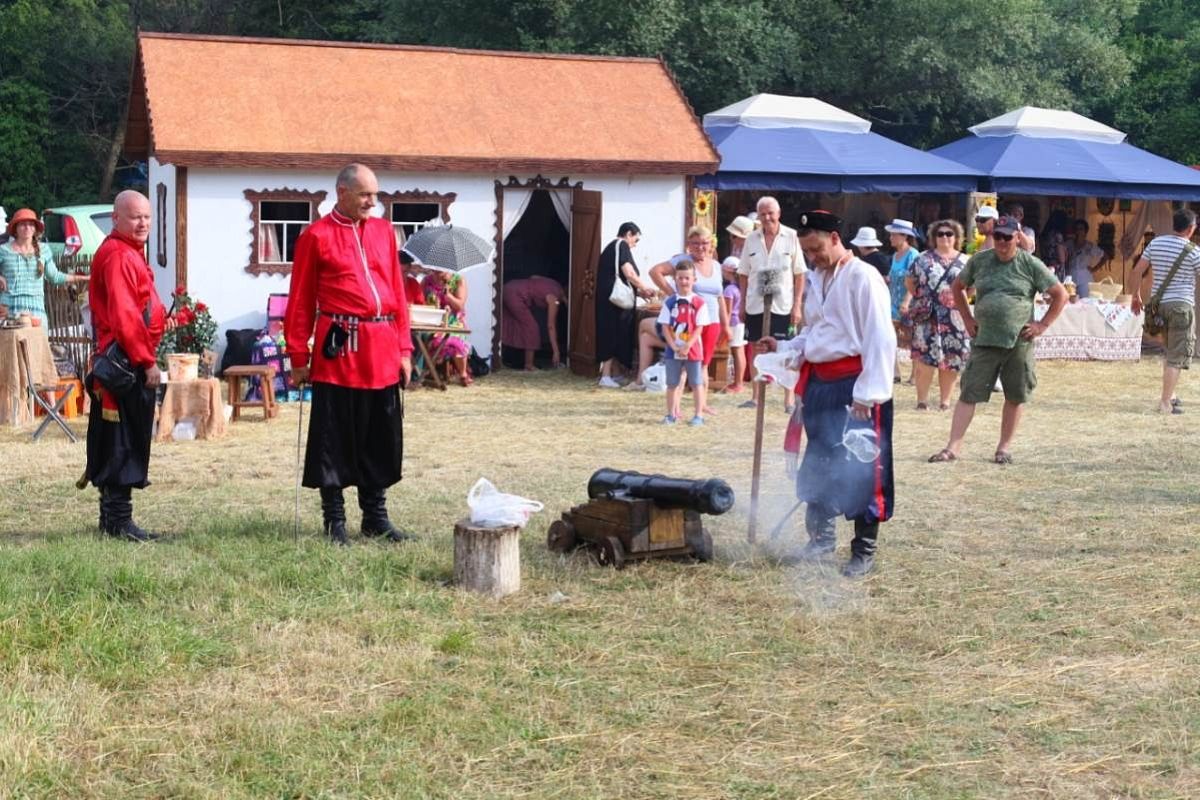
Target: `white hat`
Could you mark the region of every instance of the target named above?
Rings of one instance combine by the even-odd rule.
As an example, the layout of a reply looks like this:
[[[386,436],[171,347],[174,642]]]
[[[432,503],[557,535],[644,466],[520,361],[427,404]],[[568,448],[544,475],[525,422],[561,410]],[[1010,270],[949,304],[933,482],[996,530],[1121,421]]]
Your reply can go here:
[[[896,218],[889,224],[885,226],[885,230],[889,233],[896,233],[911,236],[917,239],[918,235],[912,222],[907,220]]]
[[[849,244],[860,247],[883,247],[882,243],[877,237],[875,227],[865,226],[860,228]]]
[[[999,214],[995,206],[985,205],[981,205],[975,215],[976,219],[999,219]]]
[[[726,228],[727,232],[736,237],[745,238],[754,231],[755,227],[754,221],[747,217],[739,215]]]

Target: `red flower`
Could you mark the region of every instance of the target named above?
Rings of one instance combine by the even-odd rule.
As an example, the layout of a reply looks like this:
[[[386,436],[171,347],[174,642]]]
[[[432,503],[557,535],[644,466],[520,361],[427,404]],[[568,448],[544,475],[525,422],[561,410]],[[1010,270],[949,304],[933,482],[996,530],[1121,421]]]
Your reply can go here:
[[[191,324],[194,320],[194,315],[192,311],[185,306],[178,309],[175,314],[177,325],[184,326]]]
[[[183,285],[178,285],[175,290],[174,295],[178,296],[182,296],[186,294],[186,287]]]
[[[195,311],[198,313],[204,313],[208,311],[208,308],[206,304],[202,302],[197,302],[195,305]]]

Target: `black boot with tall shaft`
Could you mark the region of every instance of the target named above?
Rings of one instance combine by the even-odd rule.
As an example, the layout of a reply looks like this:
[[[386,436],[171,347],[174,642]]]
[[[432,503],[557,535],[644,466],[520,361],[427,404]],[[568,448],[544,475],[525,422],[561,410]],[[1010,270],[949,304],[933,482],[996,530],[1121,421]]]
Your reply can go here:
[[[851,557],[843,569],[843,576],[855,578],[862,577],[872,572],[875,567],[875,557],[879,523],[866,523],[861,520],[855,520],[855,536],[851,543]]]
[[[141,529],[132,519],[132,488],[128,486],[122,487],[111,487],[101,492],[101,519],[105,533],[115,538],[137,542],[150,542],[159,539],[157,535]]]
[[[397,529],[389,519],[386,506],[386,489],[365,489],[360,487],[358,493],[359,506],[362,512],[362,536],[370,538],[379,538],[392,542],[402,542],[416,538],[411,534]]]
[[[330,537],[331,543],[340,546],[348,546],[349,542],[347,537],[344,498],[342,488],[321,488],[320,492],[325,533]]]

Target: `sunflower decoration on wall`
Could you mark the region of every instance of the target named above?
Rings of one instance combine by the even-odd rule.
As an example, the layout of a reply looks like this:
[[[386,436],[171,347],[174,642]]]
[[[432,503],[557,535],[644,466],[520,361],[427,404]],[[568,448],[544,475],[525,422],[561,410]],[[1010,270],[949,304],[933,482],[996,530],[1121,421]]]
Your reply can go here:
[[[711,191],[697,191],[695,196],[693,212],[695,217],[699,220],[707,218],[711,212],[715,194]]]

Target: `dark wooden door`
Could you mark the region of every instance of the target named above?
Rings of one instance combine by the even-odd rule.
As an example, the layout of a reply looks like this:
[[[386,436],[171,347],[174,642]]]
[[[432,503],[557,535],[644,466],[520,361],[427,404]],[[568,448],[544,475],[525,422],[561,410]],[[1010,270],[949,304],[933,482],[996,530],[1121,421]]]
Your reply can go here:
[[[568,350],[570,369],[576,374],[592,377],[597,373],[595,304],[596,280],[595,271],[601,248],[600,227],[601,222],[602,192],[574,188],[572,207],[570,284],[569,292],[570,316]]]

